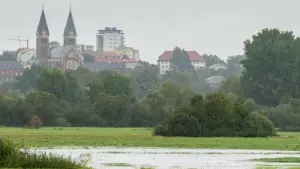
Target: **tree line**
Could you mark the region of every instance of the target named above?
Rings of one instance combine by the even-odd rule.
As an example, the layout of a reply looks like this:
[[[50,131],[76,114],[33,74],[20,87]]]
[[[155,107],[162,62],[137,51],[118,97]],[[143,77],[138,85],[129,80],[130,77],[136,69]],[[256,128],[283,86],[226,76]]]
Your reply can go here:
[[[57,69],[51,69],[34,66],[30,69],[26,69],[23,75],[19,77],[15,83],[1,86],[11,89],[3,92],[0,96],[0,125],[17,126],[30,126],[34,124],[48,126],[84,126],[107,127],[152,127],[157,126],[154,134],[158,135],[173,136],[267,136],[275,134],[274,127],[285,129],[299,129],[300,115],[300,105],[298,88],[299,38],[295,38],[292,32],[282,32],[277,29],[265,29],[245,42],[245,54],[228,57],[226,62],[213,55],[204,55],[208,66],[218,63],[227,65],[227,69],[220,72],[204,68],[194,70],[188,59],[187,53],[183,49],[175,48],[171,62],[173,70],[168,72],[164,75],[159,75],[158,67],[145,62],[140,62],[136,68],[123,74],[112,71],[104,71],[97,73],[81,68],[75,71],[69,71],[63,72]],[[218,89],[211,88],[205,81],[208,76],[222,75],[227,78]]]

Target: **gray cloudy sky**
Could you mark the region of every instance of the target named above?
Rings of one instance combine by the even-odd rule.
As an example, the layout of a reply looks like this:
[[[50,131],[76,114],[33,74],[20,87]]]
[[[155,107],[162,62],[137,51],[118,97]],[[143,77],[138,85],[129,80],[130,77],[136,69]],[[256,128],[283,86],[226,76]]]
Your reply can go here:
[[[62,43],[62,37],[64,28],[69,10],[69,4],[72,4],[72,10],[78,35],[78,43],[95,45],[95,38],[96,30],[101,29],[107,26],[113,26],[124,30],[127,46],[132,46],[140,50],[141,58],[146,61],[155,62],[157,58],[163,51],[172,49],[176,46],[180,46],[188,50],[197,50],[200,54],[207,53],[215,54],[224,59],[228,56],[238,54],[243,52],[243,41],[264,28],[279,28],[283,30],[293,30],[297,36],[300,32],[300,1],[296,0],[217,0],[104,0],[1,0],[0,21],[1,25],[0,30],[0,50],[15,49],[19,46],[17,42],[7,40],[11,38],[31,38],[30,46],[35,48],[35,34],[41,12],[42,5],[44,2],[47,20],[51,35],[51,40],[56,40]]]

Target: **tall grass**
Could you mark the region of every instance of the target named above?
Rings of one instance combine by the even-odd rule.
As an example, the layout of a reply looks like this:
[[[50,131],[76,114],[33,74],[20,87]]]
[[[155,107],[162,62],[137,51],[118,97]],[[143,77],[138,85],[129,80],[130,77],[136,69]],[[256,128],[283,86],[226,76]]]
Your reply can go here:
[[[31,152],[29,152],[27,148],[23,151],[22,151],[15,145],[8,141],[3,139],[0,139],[0,168],[37,168],[58,169],[89,169],[81,162],[77,162],[73,160],[70,158],[64,158],[61,156],[57,156],[50,154],[40,153],[42,154],[35,154]]]

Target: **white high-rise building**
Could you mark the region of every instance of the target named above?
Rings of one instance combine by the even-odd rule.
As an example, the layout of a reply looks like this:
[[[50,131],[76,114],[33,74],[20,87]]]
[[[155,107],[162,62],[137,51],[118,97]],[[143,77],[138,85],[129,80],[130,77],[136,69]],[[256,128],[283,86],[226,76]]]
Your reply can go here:
[[[102,51],[113,51],[118,48],[123,48],[125,45],[124,39],[124,34],[122,30],[115,29],[117,28],[115,27],[107,27],[103,30],[98,30],[96,37],[96,50],[101,52]]]

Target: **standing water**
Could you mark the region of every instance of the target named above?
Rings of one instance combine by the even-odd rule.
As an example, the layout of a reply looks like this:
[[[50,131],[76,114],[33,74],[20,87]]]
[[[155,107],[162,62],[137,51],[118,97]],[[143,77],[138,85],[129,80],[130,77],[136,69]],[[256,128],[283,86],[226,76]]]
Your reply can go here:
[[[189,149],[173,149],[151,148],[89,148],[85,149],[61,148],[59,149],[39,149],[35,152],[43,152],[56,154],[77,159],[89,159],[89,166],[90,166],[96,169],[139,169],[142,167],[147,167],[159,169],[167,169],[171,168],[182,169],[249,169],[255,169],[257,165],[266,164],[264,163],[250,161],[254,159],[267,158],[296,157],[300,157],[300,151],[276,151],[254,150],[233,150]],[[277,165],[286,166],[292,164],[276,163],[268,163],[268,165]]]

